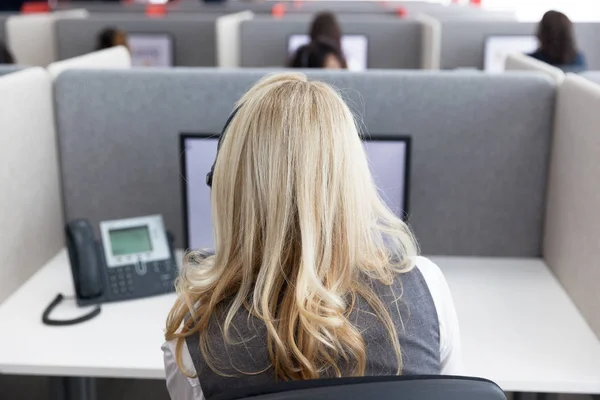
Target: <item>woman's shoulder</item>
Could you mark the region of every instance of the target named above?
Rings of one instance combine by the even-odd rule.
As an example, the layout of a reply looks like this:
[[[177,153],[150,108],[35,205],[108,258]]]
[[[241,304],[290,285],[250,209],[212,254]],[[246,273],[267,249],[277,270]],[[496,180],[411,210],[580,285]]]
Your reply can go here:
[[[437,264],[428,258],[423,256],[418,256],[413,259],[415,268],[417,268],[423,277],[429,287],[436,287],[441,284],[446,284],[446,280],[442,271]]]

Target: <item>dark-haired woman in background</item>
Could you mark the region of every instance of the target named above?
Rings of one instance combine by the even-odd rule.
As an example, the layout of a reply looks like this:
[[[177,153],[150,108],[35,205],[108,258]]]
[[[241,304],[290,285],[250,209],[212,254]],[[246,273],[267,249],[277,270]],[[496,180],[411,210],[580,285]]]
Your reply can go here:
[[[312,42],[323,38],[327,38],[333,42],[341,51],[342,45],[341,47],[342,30],[334,14],[330,12],[323,12],[316,15],[312,22],[309,35]]]
[[[312,41],[309,44],[302,46],[297,50],[292,58],[289,66],[292,68],[313,68],[336,69],[346,69],[346,64],[345,59],[337,47],[330,41],[323,39]]]
[[[107,28],[102,31],[98,36],[96,49],[101,50],[111,48],[117,46],[123,46],[128,48],[128,44],[127,35],[124,31],[114,28]]]
[[[586,68],[586,61],[584,55],[578,50],[574,34],[572,23],[565,14],[555,11],[548,11],[543,17],[538,27],[538,31],[537,35],[540,44],[538,50],[529,56],[565,70],[582,70]]]
[[[342,47],[342,30],[335,15],[330,12],[321,12],[316,15],[311,25],[309,33],[310,39],[312,43],[317,42],[321,42],[335,47],[341,61],[341,69],[347,69],[347,62]]]

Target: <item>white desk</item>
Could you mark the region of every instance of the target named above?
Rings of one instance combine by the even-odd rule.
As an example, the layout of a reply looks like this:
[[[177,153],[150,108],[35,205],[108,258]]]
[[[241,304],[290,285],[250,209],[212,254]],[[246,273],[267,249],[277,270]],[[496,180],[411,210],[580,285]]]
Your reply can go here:
[[[465,368],[465,374],[484,377],[494,380],[506,391],[599,394],[600,390],[600,343],[542,261],[533,259],[503,259],[432,257],[443,270],[453,293],[461,326]],[[101,316],[83,324],[69,327],[49,327],[42,324],[41,313],[58,292],[70,295],[73,291],[66,252],[62,251],[0,306],[0,346],[0,372],[8,374],[137,378],[164,378],[161,347],[166,316],[174,300],[174,294],[113,304],[103,305]],[[69,317],[82,314],[69,300],[57,309],[53,317]]]

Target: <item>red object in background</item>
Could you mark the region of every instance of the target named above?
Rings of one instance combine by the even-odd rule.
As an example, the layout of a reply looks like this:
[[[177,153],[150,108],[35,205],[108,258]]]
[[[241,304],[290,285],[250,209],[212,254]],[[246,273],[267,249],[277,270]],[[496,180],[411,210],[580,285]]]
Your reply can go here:
[[[281,3],[276,3],[272,8],[272,16],[275,18],[282,18],[285,14],[286,10],[285,5]]]
[[[50,12],[50,7],[48,3],[46,2],[27,2],[22,5],[21,9],[21,13],[25,14],[40,13],[46,13]]]
[[[407,8],[401,7],[397,7],[395,10],[396,15],[401,18],[402,18],[406,17],[408,13],[406,9]]]
[[[481,0],[471,0],[471,4],[477,6],[481,6]]]
[[[165,5],[161,4],[150,4],[146,6],[145,12],[148,17],[162,17],[166,15],[167,14],[167,10]]]

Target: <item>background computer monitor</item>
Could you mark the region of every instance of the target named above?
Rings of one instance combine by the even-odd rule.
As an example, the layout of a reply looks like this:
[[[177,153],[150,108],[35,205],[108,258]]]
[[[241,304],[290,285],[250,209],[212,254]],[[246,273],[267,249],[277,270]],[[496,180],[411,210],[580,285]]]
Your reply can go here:
[[[135,67],[173,67],[173,41],[171,36],[167,34],[156,34],[134,33],[128,33],[128,43],[132,58],[132,65]]]
[[[538,47],[538,41],[536,37],[532,35],[528,36],[511,36],[491,36],[486,39],[485,48],[484,70],[487,72],[498,73],[505,71],[505,62],[508,54],[517,53],[527,54],[536,51]]]
[[[354,71],[362,71],[367,69],[367,55],[368,41],[366,35],[353,34],[351,35],[342,35],[342,49],[348,65],[348,69]],[[308,35],[304,34],[293,34],[288,37],[288,54],[291,58],[297,49],[303,45],[308,44],[310,40]]]
[[[183,211],[185,236],[184,240],[186,248],[199,249],[213,249],[214,245],[211,212],[210,189],[206,184],[206,175],[213,163],[217,152],[218,136],[213,134],[182,134],[180,138]],[[381,197],[392,211],[402,218],[406,217],[408,210],[408,196],[411,141],[410,137],[401,135],[389,136],[367,136],[363,141],[372,175]]]

